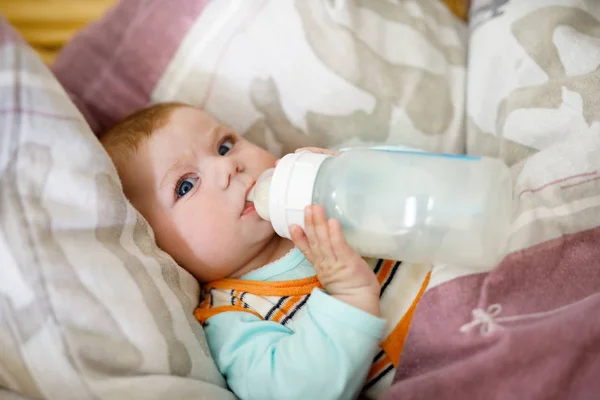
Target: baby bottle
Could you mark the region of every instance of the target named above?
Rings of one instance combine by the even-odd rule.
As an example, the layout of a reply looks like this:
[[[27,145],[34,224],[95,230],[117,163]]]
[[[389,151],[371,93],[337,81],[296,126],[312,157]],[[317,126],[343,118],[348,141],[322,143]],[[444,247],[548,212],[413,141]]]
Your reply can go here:
[[[304,228],[304,208],[310,204],[322,204],[328,217],[338,219],[348,242],[360,255],[414,262],[436,262],[467,266],[483,266],[498,263],[505,254],[511,219],[512,185],[509,170],[500,160],[485,157],[459,156],[388,150],[356,149],[334,156],[304,152],[289,154],[281,159],[276,168],[264,172],[248,195],[260,217],[270,221],[279,236],[290,238],[289,226],[294,223]]]

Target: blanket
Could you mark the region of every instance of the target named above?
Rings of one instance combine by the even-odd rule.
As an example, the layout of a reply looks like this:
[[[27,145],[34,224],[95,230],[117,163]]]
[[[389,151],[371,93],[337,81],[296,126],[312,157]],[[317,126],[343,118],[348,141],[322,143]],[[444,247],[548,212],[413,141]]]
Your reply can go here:
[[[598,39],[600,35],[600,11],[597,2],[544,0],[534,1],[483,0],[472,3],[468,97],[467,148],[471,153],[501,156],[512,165],[515,187],[514,210],[508,257],[495,269],[467,269],[456,266],[438,265],[434,267],[430,286],[417,307],[394,383],[383,399],[439,399],[452,398],[479,399],[596,399],[600,391],[600,321],[595,315],[600,305],[600,151],[598,92]]]
[[[595,317],[600,303],[600,137],[593,137],[588,140],[556,146],[534,156],[522,165],[515,167],[516,181],[515,213],[510,244],[512,252],[494,271],[477,271],[448,266],[436,266],[432,274],[432,284],[418,305],[404,349],[394,384],[383,399],[481,398],[512,399],[577,399],[596,398],[600,390],[600,357],[600,319]]]

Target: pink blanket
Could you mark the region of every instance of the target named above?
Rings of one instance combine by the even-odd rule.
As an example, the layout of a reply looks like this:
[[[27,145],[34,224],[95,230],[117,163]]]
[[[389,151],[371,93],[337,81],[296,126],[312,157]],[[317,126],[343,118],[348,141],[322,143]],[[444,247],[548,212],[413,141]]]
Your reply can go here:
[[[562,237],[513,254],[494,271],[455,279],[428,291],[418,306],[393,386],[383,399],[437,399],[450,398],[473,399],[598,399],[600,391],[600,227]]]

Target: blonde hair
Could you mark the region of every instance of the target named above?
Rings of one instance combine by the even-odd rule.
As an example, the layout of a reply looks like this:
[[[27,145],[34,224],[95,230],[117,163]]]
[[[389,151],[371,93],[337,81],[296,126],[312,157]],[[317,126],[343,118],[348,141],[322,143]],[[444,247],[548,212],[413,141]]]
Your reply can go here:
[[[142,109],[130,115],[117,123],[104,134],[101,136],[100,141],[113,160],[113,162],[119,166],[121,160],[126,159],[131,156],[135,152],[142,141],[148,138],[157,130],[163,127],[168,121],[173,111],[179,108],[186,107],[192,107],[184,103],[176,102],[169,102],[167,103],[160,103],[147,108]]]

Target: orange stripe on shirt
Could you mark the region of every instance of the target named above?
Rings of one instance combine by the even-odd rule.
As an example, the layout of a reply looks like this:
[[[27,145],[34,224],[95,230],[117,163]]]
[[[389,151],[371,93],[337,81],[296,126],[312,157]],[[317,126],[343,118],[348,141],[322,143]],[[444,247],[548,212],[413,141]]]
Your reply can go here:
[[[201,324],[205,324],[206,321],[213,316],[221,313],[230,311],[245,312],[252,314],[263,320],[262,316],[256,312],[239,306],[227,305],[229,306],[219,306],[207,309],[196,308],[194,312],[195,317]]]
[[[377,278],[380,285],[381,285],[386,281],[390,274],[396,261],[390,260],[385,260],[380,270],[377,274]]]
[[[275,315],[270,319],[279,323],[286,317],[288,316],[292,308],[300,302],[305,296],[295,296],[288,298],[284,304],[274,313]]]
[[[387,355],[388,354],[383,354],[383,356],[372,365],[367,377],[367,382],[369,381],[378,375],[390,365],[392,364],[391,360],[390,359]]]
[[[198,306],[198,308],[203,309],[210,309],[211,307],[211,301],[212,293],[209,292],[211,291],[207,291],[204,298],[200,303]]]
[[[323,288],[316,276],[307,278],[287,281],[278,281],[274,282],[264,281],[259,281],[232,279],[227,278],[205,284],[206,290],[213,288],[231,290],[231,289],[248,292],[260,296],[293,296],[310,294],[314,288]]]
[[[380,346],[390,358],[395,368],[397,368],[404,344],[409,331],[410,325],[417,305],[420,299],[427,287],[430,279],[431,272],[429,272],[425,278],[419,292],[413,301],[410,307],[396,326]]]

